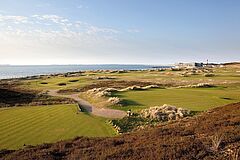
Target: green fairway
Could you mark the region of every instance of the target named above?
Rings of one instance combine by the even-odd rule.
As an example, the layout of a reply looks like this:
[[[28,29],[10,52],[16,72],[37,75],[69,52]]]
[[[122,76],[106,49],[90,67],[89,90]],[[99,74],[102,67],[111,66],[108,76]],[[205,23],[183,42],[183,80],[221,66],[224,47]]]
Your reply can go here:
[[[43,90],[56,89],[60,89],[75,88],[84,86],[88,84],[91,84],[92,80],[88,78],[83,77],[79,76],[81,77],[51,77],[46,79],[30,80],[24,81],[23,85],[22,83],[22,88],[27,88],[35,90]],[[63,84],[65,85],[60,85]]]
[[[201,111],[206,110],[210,108],[219,106],[240,101],[240,87],[230,88],[217,87],[215,88],[195,88],[173,89],[154,89],[146,91],[133,91],[118,93],[114,96],[118,96],[123,99],[124,99],[127,105],[122,107],[113,107],[113,108],[125,110],[131,109],[136,110],[142,109],[148,107],[159,105],[168,104],[174,105],[178,107],[183,107],[195,111]]]
[[[92,137],[113,136],[115,133],[113,129],[110,125],[106,123],[106,119],[92,116],[85,113],[77,113],[77,105],[56,105],[52,106],[25,107],[11,108],[4,108],[0,109],[0,149],[15,149],[23,147],[23,145],[32,145],[41,144],[47,142],[53,142],[61,140],[73,138],[77,136],[88,136]]]

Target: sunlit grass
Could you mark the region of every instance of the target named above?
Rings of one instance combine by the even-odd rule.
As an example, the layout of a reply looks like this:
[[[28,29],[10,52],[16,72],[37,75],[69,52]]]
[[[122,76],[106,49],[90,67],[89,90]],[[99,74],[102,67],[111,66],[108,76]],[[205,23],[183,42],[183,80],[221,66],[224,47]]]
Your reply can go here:
[[[138,110],[144,108],[158,105],[159,106],[165,104],[169,104],[188,109],[195,111],[202,111],[211,108],[223,105],[240,101],[240,91],[239,87],[228,89],[230,88],[219,87],[214,88],[194,88],[172,89],[155,89],[144,91],[136,91],[120,92],[115,95],[125,100],[126,101],[130,101],[128,105],[122,107],[116,106],[112,108],[125,110],[128,109]]]
[[[78,113],[76,105],[54,105],[52,106],[45,106],[9,108],[4,108],[0,109],[0,149],[15,149],[23,147],[25,143],[25,145],[32,145],[41,144],[47,142],[55,142],[60,140],[69,139],[73,138],[77,136],[101,137],[106,136],[113,136],[115,133],[111,126],[106,123],[106,119],[89,115],[85,113]]]

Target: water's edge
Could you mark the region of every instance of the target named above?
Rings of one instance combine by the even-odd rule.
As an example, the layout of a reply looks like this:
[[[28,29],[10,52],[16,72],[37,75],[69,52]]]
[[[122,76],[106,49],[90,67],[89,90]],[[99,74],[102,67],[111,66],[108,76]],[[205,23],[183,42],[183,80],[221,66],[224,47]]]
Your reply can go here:
[[[156,67],[159,68],[168,68],[172,66],[164,66],[144,65],[124,65],[112,64],[110,65],[29,65],[25,66],[9,65],[4,65],[0,66],[0,79],[6,79],[21,78],[25,77],[43,75],[56,74],[60,74],[70,72],[75,72],[91,70],[139,70],[152,69]]]

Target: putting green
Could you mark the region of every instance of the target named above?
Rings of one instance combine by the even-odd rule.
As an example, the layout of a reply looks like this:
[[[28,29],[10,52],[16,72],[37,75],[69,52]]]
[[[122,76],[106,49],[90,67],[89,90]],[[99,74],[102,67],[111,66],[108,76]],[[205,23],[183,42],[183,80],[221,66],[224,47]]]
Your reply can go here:
[[[206,110],[210,108],[219,106],[240,101],[240,89],[236,87],[235,89],[231,88],[231,89],[220,87],[214,88],[193,88],[171,89],[155,89],[144,91],[135,91],[121,92],[116,94],[115,96],[119,96],[120,98],[124,99],[127,105],[122,107],[113,107],[115,108],[125,110],[130,109],[137,110],[148,107],[153,106],[167,104],[176,105],[174,106],[183,107],[195,111],[201,111]]]

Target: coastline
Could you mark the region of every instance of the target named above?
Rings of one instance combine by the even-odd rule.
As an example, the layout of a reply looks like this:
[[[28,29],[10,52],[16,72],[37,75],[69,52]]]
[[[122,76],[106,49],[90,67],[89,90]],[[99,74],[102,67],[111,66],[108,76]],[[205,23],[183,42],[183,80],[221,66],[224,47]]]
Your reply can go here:
[[[121,64],[122,65],[116,64],[108,64],[100,65],[102,64],[98,64],[94,65],[43,65],[45,66],[37,65],[22,66],[18,65],[4,65],[0,66],[0,80],[28,80],[37,79],[43,76],[56,76],[74,74],[80,73],[88,71],[96,72],[111,71],[135,71],[140,70],[159,69],[163,69],[170,68],[173,66],[155,65],[137,65],[131,64],[133,65]],[[5,71],[1,71],[1,69],[3,70]]]

